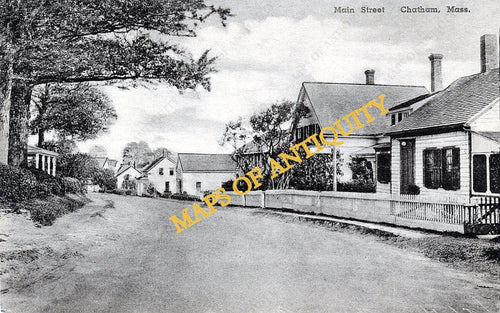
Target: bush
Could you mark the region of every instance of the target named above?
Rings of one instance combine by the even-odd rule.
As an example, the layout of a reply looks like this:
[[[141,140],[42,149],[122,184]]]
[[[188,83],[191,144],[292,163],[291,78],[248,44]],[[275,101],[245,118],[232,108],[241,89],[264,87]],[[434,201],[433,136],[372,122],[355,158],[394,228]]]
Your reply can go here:
[[[337,185],[337,191],[353,192],[368,193],[375,193],[376,191],[376,187],[375,183],[363,181],[364,180],[352,180],[354,181],[344,182],[338,182]]]
[[[51,197],[46,200],[47,201],[33,200],[23,204],[24,208],[30,211],[30,215],[32,220],[36,223],[43,226],[48,226],[52,225],[55,219],[63,215],[74,211],[84,205],[86,203],[83,201],[66,198],[55,197]]]
[[[172,198],[172,193],[170,192],[164,192],[161,196],[161,197],[169,199],[170,198]]]
[[[174,199],[188,201],[198,201],[200,200],[199,197],[189,195],[185,194],[175,193],[171,195],[171,198]]]
[[[416,185],[409,185],[408,188],[408,194],[415,195],[419,195],[420,193],[420,187]]]
[[[233,186],[234,180],[228,180],[230,181],[223,182],[221,186],[223,188],[227,191],[233,191]]]
[[[0,200],[11,202],[19,202],[35,198],[39,196],[39,184],[34,174],[27,170],[8,166],[9,165],[0,164]]]
[[[65,193],[83,193],[85,190],[84,185],[82,182],[75,178],[67,177],[61,177],[59,179]]]
[[[100,169],[100,168],[95,170],[93,174],[91,179],[93,183],[100,186],[102,190],[112,190],[116,188],[116,179],[113,171],[109,169]]]
[[[36,178],[39,184],[38,189],[39,187],[39,196],[45,197],[51,195],[49,194],[57,195],[61,196],[65,194],[65,189],[64,191],[63,183],[61,179],[48,174],[47,172],[37,169],[33,168],[29,168],[29,170]]]
[[[113,192],[114,194],[123,195],[121,196],[127,195],[131,195],[132,191],[133,190],[125,189],[114,189]]]

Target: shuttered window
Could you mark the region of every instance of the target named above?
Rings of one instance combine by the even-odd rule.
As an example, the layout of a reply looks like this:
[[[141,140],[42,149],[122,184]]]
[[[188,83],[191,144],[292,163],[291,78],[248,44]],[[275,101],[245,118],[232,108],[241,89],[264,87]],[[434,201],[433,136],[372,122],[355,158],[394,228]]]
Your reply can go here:
[[[435,149],[428,149],[424,150],[424,187],[431,189],[436,189],[441,187],[446,190],[456,190],[460,189],[460,148],[451,147],[453,148]]]

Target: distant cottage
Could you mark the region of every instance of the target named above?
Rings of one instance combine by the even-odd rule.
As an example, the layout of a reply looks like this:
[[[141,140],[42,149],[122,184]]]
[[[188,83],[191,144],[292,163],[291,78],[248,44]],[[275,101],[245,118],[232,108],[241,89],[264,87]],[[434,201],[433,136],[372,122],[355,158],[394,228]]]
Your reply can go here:
[[[237,176],[237,164],[232,158],[230,154],[206,154],[184,153],[179,153],[176,167],[177,179],[177,184],[176,189],[178,193],[185,193],[198,196],[203,196],[204,191],[214,191],[221,187],[222,183],[230,180],[234,180]]]

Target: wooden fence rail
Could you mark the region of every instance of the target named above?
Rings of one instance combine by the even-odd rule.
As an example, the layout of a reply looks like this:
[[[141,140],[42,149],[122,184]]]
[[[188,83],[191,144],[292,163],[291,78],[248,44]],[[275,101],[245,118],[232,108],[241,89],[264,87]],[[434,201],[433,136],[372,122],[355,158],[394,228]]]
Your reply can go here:
[[[409,197],[405,196],[401,197],[393,197],[391,200],[391,213],[396,216],[411,219],[439,222],[451,224],[463,224],[466,220],[467,216],[466,203],[454,203],[455,200],[446,200],[420,198],[415,196]]]

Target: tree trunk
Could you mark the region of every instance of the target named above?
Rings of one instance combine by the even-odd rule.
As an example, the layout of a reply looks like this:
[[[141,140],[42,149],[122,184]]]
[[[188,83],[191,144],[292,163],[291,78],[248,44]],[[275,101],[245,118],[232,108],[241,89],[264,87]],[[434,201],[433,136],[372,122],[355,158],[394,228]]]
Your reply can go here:
[[[38,130],[38,147],[43,147],[44,142],[45,140],[44,138],[45,130],[44,130],[40,128]]]
[[[26,84],[20,81],[15,81],[12,87],[10,116],[9,147],[9,153],[8,157],[9,165],[18,167],[27,165],[27,150],[29,131],[28,127],[29,121],[29,113],[32,91],[32,86]]]
[[[13,69],[13,54],[9,52],[5,53],[3,58],[0,58],[0,163],[8,164],[9,135],[9,119],[10,115]]]

